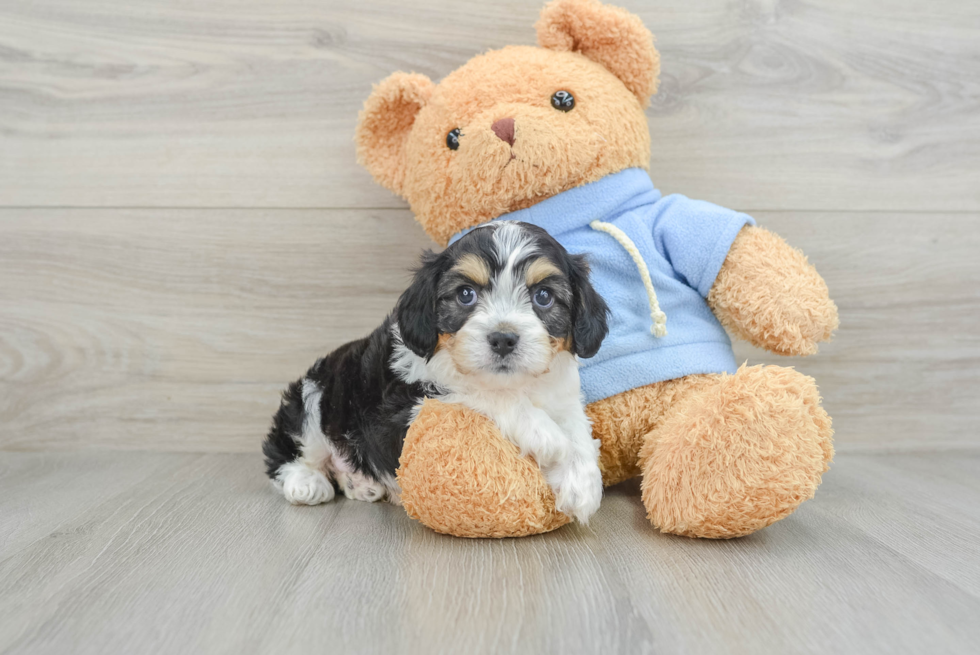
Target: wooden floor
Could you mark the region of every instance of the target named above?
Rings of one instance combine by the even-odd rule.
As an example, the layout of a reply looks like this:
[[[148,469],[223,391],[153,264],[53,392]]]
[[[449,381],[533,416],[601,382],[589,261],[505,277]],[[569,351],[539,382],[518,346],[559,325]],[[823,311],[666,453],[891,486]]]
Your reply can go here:
[[[611,489],[590,527],[568,526],[551,534],[516,540],[460,540],[435,534],[407,518],[401,508],[342,500],[320,507],[292,507],[270,490],[253,455],[88,453],[3,453],[0,469],[0,652],[36,655],[74,653],[474,653],[977,653],[980,625],[980,454],[845,455],[838,458],[816,498],[786,520],[750,537],[731,541],[692,540],[659,534],[646,524],[635,483]]]

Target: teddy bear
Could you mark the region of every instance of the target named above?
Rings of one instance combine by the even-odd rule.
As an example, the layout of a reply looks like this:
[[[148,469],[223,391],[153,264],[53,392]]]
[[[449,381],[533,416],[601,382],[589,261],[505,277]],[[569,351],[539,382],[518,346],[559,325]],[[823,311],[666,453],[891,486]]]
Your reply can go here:
[[[651,524],[665,533],[702,538],[731,538],[749,534],[785,517],[813,495],[833,455],[831,419],[822,407],[816,381],[788,367],[736,365],[728,334],[779,355],[811,356],[838,326],[838,314],[824,281],[802,253],[743,213],[656,190],[648,173],[651,141],[644,109],[657,88],[660,61],[652,36],[636,15],[594,0],[555,0],[545,6],[536,25],[538,47],[513,45],[476,56],[436,84],[422,74],[397,72],[375,86],[361,112],[355,134],[358,158],[378,182],[405,199],[429,237],[443,246],[475,226],[494,220],[519,220],[542,226],[570,252],[588,255],[593,284],[609,305],[609,335],[595,356],[581,361],[582,389],[606,487],[641,475],[641,498]],[[555,508],[554,496],[532,459],[523,456],[487,418],[466,408],[425,399],[406,435],[398,473],[402,503],[409,515],[438,532],[464,537],[507,537],[537,534],[565,525],[570,519]]]

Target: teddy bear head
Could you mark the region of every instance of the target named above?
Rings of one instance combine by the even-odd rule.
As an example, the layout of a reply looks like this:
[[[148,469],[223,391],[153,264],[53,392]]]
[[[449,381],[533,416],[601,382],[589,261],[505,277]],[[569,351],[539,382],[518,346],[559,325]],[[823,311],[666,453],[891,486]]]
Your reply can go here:
[[[378,182],[406,199],[422,226],[434,240],[444,245],[455,233],[629,167],[648,167],[650,155],[649,133],[643,109],[656,89],[659,61],[652,36],[637,17],[621,9],[590,0],[556,0],[544,7],[536,27],[539,47],[513,45],[477,56],[436,84],[422,74],[397,72],[375,86],[361,113],[356,132],[358,158]]]

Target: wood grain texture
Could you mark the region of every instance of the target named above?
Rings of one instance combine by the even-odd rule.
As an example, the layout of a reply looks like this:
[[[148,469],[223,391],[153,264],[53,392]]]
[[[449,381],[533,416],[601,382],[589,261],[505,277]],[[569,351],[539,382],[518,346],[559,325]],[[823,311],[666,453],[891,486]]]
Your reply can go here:
[[[400,508],[341,500],[318,508],[292,508],[269,489],[257,449],[282,389],[319,355],[372,329],[390,309],[427,239],[400,202],[355,165],[352,137],[357,112],[373,84],[399,68],[441,78],[479,51],[534,40],[532,25],[543,2],[222,0],[179,4],[160,0],[35,0],[0,3],[0,653],[374,652],[399,653],[975,653],[980,639],[980,402],[980,231],[980,4],[958,0],[781,1],[619,0],[656,32],[663,59],[662,86],[648,111],[654,147],[650,173],[659,188],[745,210],[804,250],[825,277],[841,311],[842,329],[815,359],[784,359],[737,344],[740,358],[795,366],[817,379],[837,430],[838,456],[816,497],[788,519],[746,539],[711,543],[660,535],[647,524],[635,482],[611,489],[591,525],[520,540],[481,541],[444,538],[409,520]]]
[[[285,383],[302,375],[315,359],[347,340],[362,337],[379,324],[405,286],[427,238],[404,211],[321,212],[317,211],[104,211],[11,210],[0,212],[0,430],[0,444],[17,448],[84,445],[185,450],[256,450]]]
[[[263,481],[257,455],[58,453],[4,453],[0,462],[0,517],[14,517],[20,536],[0,546],[0,652],[39,655],[48,653],[319,652],[465,653],[870,653],[975,653],[980,609],[980,554],[970,546],[980,540],[980,457],[973,455],[840,456],[815,499],[789,518],[753,536],[733,541],[700,541],[658,534],[644,519],[636,484],[610,489],[590,527],[568,526],[548,535],[514,540],[461,540],[438,535],[410,520],[400,508],[341,500],[318,507],[291,507]]]
[[[427,239],[405,210],[0,210],[0,447],[11,449],[86,447],[188,451],[256,452],[284,384],[302,375],[318,356],[373,329],[393,305]],[[811,359],[782,358],[736,343],[737,354],[752,361],[794,366],[816,378],[834,421],[840,451],[980,447],[978,391],[980,387],[980,338],[974,326],[980,311],[980,239],[975,217],[957,214],[831,214],[807,213],[757,213],[757,220],[805,251],[825,277],[841,311],[842,327],[836,339]]]
[[[0,204],[9,206],[402,207],[354,164],[352,134],[358,110],[373,84],[398,69],[419,71],[438,80],[483,49],[534,42],[533,24],[543,2],[452,0],[344,2],[340,0],[211,0],[192,4],[155,0],[36,0],[0,4]],[[776,209],[977,211],[980,206],[975,164],[980,155],[980,4],[958,0],[936,0],[927,7],[911,0],[816,0],[812,2],[689,0],[618,0],[656,32],[663,59],[663,84],[649,111],[653,141],[652,175],[660,188],[746,210]]]

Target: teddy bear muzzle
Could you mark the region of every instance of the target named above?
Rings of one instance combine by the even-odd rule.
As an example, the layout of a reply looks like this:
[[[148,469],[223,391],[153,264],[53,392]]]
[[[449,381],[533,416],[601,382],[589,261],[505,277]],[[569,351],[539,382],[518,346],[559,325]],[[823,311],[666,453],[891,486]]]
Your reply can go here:
[[[515,142],[515,120],[509,117],[496,120],[491,126],[492,132],[500,139],[513,146]]]

